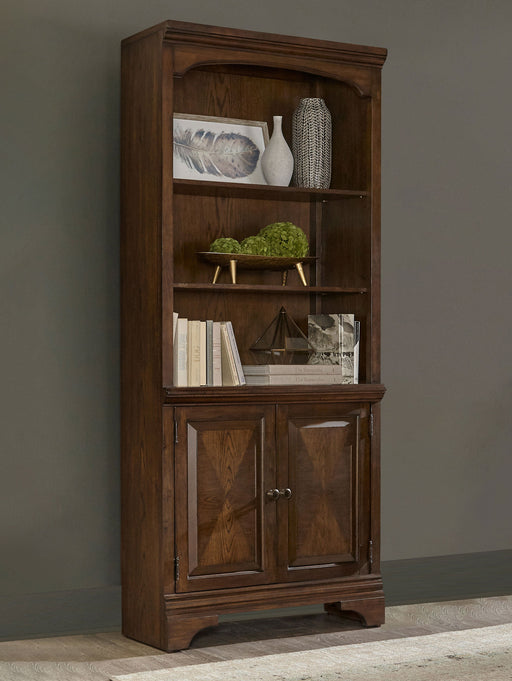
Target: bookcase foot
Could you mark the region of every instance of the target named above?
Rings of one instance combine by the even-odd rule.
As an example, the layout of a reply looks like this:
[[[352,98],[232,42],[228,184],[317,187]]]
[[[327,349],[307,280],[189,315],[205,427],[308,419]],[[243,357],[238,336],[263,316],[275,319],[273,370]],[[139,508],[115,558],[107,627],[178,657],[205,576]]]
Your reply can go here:
[[[352,619],[359,621],[366,627],[378,627],[385,623],[385,605],[383,596],[373,598],[369,599],[339,601],[334,603],[328,603],[324,604],[324,609],[327,613],[345,618]]]
[[[201,630],[208,627],[218,625],[218,615],[206,615],[197,617],[179,616],[172,616],[167,619],[167,635],[166,648],[167,652],[171,652],[188,648],[194,636]]]

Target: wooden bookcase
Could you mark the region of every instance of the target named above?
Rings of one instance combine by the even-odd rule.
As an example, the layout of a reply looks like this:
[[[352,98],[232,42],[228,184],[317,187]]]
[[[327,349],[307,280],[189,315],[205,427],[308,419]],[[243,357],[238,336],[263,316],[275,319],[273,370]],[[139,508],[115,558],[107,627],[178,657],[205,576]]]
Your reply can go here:
[[[329,612],[355,611],[369,627],[384,622],[384,599],[380,572],[379,405],[385,391],[380,381],[380,76],[387,51],[383,49],[168,21],[122,42],[122,211],[121,244],[122,302],[122,548],[123,630],[126,635],[168,651],[187,647],[197,630],[216,623],[218,614],[323,602]],[[305,332],[308,313],[351,312],[361,323],[360,381],[358,385],[173,388],[173,312],[190,319],[232,320],[243,364],[254,362],[248,349],[283,306]],[[173,179],[172,120],[175,112],[272,122],[272,115],[282,115],[284,135],[291,144],[291,119],[300,97],[324,97],[333,119],[333,167],[331,189],[313,189]],[[212,267],[196,256],[220,235],[242,239],[274,221],[292,221],[307,233],[316,264],[305,269],[310,285],[305,288],[292,272],[285,288],[278,272],[243,271],[236,286],[225,276],[212,285]],[[282,490],[277,500],[269,492]]]

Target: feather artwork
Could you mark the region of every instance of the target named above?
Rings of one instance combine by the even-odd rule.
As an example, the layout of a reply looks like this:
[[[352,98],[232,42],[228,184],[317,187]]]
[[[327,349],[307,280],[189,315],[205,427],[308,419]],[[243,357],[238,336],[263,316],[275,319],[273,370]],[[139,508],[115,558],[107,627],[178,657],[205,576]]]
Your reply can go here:
[[[206,174],[233,179],[246,177],[255,171],[259,160],[260,152],[255,143],[248,137],[239,133],[225,132],[216,133],[209,130],[202,129],[195,131],[189,128],[177,128],[174,132],[174,151],[178,158],[190,168],[201,174]]]

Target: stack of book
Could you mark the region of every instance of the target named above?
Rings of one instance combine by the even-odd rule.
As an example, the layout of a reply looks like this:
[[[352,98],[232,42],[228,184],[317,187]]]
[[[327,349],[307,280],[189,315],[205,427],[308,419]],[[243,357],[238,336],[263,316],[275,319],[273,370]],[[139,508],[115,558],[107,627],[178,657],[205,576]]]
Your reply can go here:
[[[280,385],[353,384],[358,383],[359,359],[360,323],[354,319],[354,314],[335,313],[337,314],[308,315],[308,341],[314,351],[306,364],[290,364],[244,365],[242,368],[246,378],[247,385]]]
[[[331,365],[286,365],[280,364],[268,365],[243,365],[243,369],[246,379],[247,385],[301,385],[324,384],[338,384],[343,383],[342,367]]]
[[[174,371],[174,386],[179,387],[224,386],[244,385],[246,383],[231,321],[224,322],[193,320],[181,317],[174,313],[173,323],[174,351],[173,361]]]

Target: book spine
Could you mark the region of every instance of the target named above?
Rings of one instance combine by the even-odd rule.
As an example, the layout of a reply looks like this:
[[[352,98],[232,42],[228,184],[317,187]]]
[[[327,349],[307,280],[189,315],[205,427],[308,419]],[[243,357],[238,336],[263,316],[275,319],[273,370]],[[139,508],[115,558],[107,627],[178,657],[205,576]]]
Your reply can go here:
[[[188,385],[191,387],[196,387],[200,386],[200,358],[201,354],[200,349],[200,322],[197,320],[189,320],[188,325]]]
[[[360,343],[360,321],[355,320],[354,323],[354,384],[359,384],[359,365]]]
[[[354,314],[340,314],[340,326],[342,330],[342,344],[341,348],[342,360],[342,365],[343,369],[342,373],[346,383],[354,383]]]
[[[304,375],[333,374],[342,373],[342,366],[335,364],[294,365],[243,365],[243,370],[245,375],[263,376],[268,375]]]
[[[174,345],[174,385],[178,387],[186,387],[188,384],[188,319],[179,317],[177,321],[176,337],[176,341]]]
[[[177,312],[173,312],[173,344],[175,343],[176,339],[177,326],[178,316],[179,316]]]
[[[228,330],[225,322],[221,322],[221,352],[222,374],[222,384],[228,386],[234,386],[238,385],[238,375],[232,353]]]
[[[206,321],[200,321],[199,324],[199,355],[200,363],[199,382],[200,386],[207,386],[207,348],[206,325]]]
[[[207,320],[206,323],[206,386],[214,386],[213,379],[213,320]]]
[[[226,326],[231,346],[231,349],[238,377],[238,384],[244,385],[246,382],[240,358],[235,336],[233,327],[231,321],[227,321]]]
[[[213,386],[222,386],[222,371],[221,348],[221,326],[220,322],[213,322],[212,339],[212,366]]]
[[[251,376],[246,376],[247,385],[314,385],[345,384],[349,382],[345,377],[339,374],[326,374],[310,375],[306,374],[298,375],[286,375],[281,375]]]

